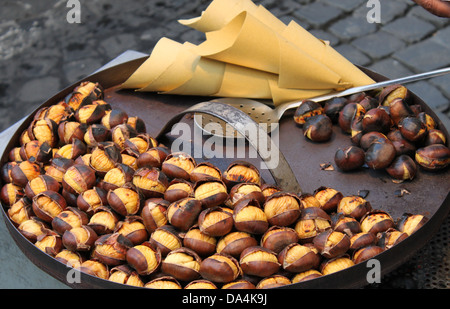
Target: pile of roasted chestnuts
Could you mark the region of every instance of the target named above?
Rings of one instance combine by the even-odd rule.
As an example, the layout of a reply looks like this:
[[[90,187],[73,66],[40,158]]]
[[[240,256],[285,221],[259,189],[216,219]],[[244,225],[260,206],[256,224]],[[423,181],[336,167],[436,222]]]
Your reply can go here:
[[[30,124],[20,137],[20,144],[9,152],[9,162],[1,166],[1,201],[10,220],[21,234],[38,248],[58,261],[90,275],[122,284],[157,289],[240,289],[271,288],[312,279],[339,271],[367,260],[399,243],[422,226],[428,218],[417,214],[407,214],[395,220],[386,212],[372,207],[371,203],[361,196],[345,196],[334,188],[322,187],[309,194],[296,195],[264,182],[258,169],[247,162],[235,161],[224,172],[208,162],[198,162],[187,153],[173,153],[146,132],[145,123],[139,118],[113,108],[104,99],[104,91],[97,83],[83,82],[59,103],[39,110]],[[411,128],[403,123],[402,128]]]
[[[423,111],[420,105],[412,104],[411,94],[407,88],[398,84],[370,93],[360,93],[346,97],[337,97],[326,101],[323,105],[312,101],[306,101],[296,109],[294,116],[295,122],[303,127],[304,136],[315,142],[324,142],[329,141],[333,133],[332,127],[334,123],[339,126],[343,133],[348,134],[351,140],[351,145],[338,149],[335,154],[334,161],[337,167],[342,171],[346,172],[366,166],[375,170],[384,170],[396,181],[412,180],[416,174],[418,166],[427,171],[437,171],[445,169],[450,163],[450,149],[446,146],[447,142],[444,132],[439,129],[435,120],[430,115]]]

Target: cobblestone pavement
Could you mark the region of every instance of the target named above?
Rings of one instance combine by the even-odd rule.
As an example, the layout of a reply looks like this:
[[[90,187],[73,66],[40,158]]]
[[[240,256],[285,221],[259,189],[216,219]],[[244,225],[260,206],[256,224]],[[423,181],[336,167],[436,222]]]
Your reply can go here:
[[[81,0],[81,24],[67,22],[68,0],[2,0],[0,14],[0,130],[4,129],[35,110],[40,104],[60,90],[91,73],[123,52],[131,49],[149,54],[156,42],[163,36],[182,42],[200,43],[204,40],[202,34],[179,24],[177,19],[196,17],[206,8],[211,0]],[[436,17],[415,4],[410,0],[381,0],[381,23],[367,23],[368,0],[254,0],[263,5],[278,17],[287,22],[293,19],[321,39],[329,40],[332,46],[355,64],[362,65],[390,78],[398,77],[444,67],[450,65],[450,20]],[[421,97],[436,111],[449,130],[450,128],[450,75],[409,84],[409,88]]]
[[[181,42],[186,41],[198,43],[204,40],[202,34],[178,23],[177,19],[199,16],[211,0],[137,0],[131,1],[111,0],[81,0],[81,23],[68,23],[67,18],[69,0],[3,0],[0,18],[0,131],[28,114],[53,94],[92,72],[124,51],[130,49],[150,53],[153,46],[161,37],[166,36]],[[399,0],[395,1],[381,0],[381,23],[367,23],[367,15],[371,8],[367,6],[368,0],[264,0],[254,2],[262,4],[278,17],[287,22],[293,19],[321,39],[329,40],[335,48],[355,64],[365,66],[391,78],[443,67],[450,65],[450,20],[433,16],[410,0]],[[443,121],[449,124],[450,108],[450,75],[409,84],[409,88],[421,97],[437,111],[444,114]]]

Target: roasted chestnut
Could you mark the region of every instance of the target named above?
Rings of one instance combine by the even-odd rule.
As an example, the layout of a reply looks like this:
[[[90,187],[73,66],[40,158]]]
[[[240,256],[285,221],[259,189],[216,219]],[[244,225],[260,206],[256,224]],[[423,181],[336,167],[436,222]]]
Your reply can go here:
[[[234,205],[239,201],[243,199],[255,199],[261,204],[265,203],[265,198],[262,191],[261,187],[258,185],[253,183],[249,183],[243,182],[245,183],[240,183],[233,186],[230,191],[229,195],[229,199],[226,201],[226,205],[230,207],[230,208],[234,208]]]
[[[88,166],[81,164],[75,164],[68,168],[63,177],[62,181],[62,185],[63,189],[71,193],[76,194],[80,194],[87,190],[88,190],[94,187],[96,183],[96,176],[94,170]]]
[[[182,240],[179,233],[173,226],[169,225],[165,225],[156,229],[151,235],[148,241],[154,246],[160,250],[162,256],[166,256],[170,252],[174,250],[178,249],[182,247]]]
[[[202,232],[198,226],[194,226],[183,236],[183,246],[193,250],[201,257],[206,257],[211,255],[216,252],[216,248],[217,242],[216,238],[208,235]]]
[[[173,179],[169,184],[164,194],[164,199],[170,202],[174,202],[181,199],[188,197],[193,197],[194,195],[193,187],[191,183],[183,179]]]
[[[311,117],[318,115],[323,114],[324,110],[320,104],[316,102],[309,100],[304,100],[297,108],[294,114],[294,120],[297,124],[301,125],[305,124],[306,120]]]
[[[168,221],[166,216],[167,210],[170,204],[169,202],[160,198],[152,198],[145,200],[143,207],[141,211],[140,215],[147,230],[150,234],[154,231],[159,227],[167,224]]]
[[[262,180],[259,171],[255,166],[250,163],[243,161],[235,161],[229,165],[227,169],[223,174],[223,180],[226,185],[231,189],[235,185],[239,183],[246,182],[255,183],[261,186]]]
[[[158,277],[155,279],[151,280],[144,285],[145,288],[152,289],[168,289],[172,290],[177,289],[182,289],[181,285],[176,279],[171,276],[161,276],[163,277]]]
[[[234,207],[233,214],[234,224],[237,230],[254,234],[263,234],[269,227],[269,223],[266,215],[257,200],[251,199],[247,199],[238,202]]]
[[[413,142],[406,140],[398,129],[394,129],[387,134],[388,139],[392,142],[396,151],[397,156],[401,155],[405,155],[414,156],[416,149],[416,147]]]
[[[338,121],[339,126],[343,132],[351,134],[351,125],[354,119],[355,119],[361,115],[365,114],[365,109],[360,104],[353,102],[349,102],[351,103],[346,104],[342,110],[340,111]]]
[[[318,249],[320,254],[326,258],[330,259],[341,255],[345,253],[350,247],[350,240],[349,236],[341,232],[335,231],[329,229],[323,232],[322,232],[315,237],[313,241],[314,246]]]
[[[43,191],[34,196],[32,202],[32,207],[33,211],[37,217],[44,221],[49,223],[59,214],[66,209],[67,205],[66,201],[62,195],[57,192],[53,191]]]
[[[383,169],[387,167],[391,164],[394,159],[396,155],[396,151],[394,145],[387,139],[383,141],[379,140],[372,142],[366,152],[365,157],[365,161],[367,165],[371,168],[375,170]]]
[[[204,180],[212,178],[221,180],[222,178],[222,174],[219,168],[208,162],[202,162],[198,164],[197,164],[190,174],[190,180],[194,183],[201,180]]]
[[[336,257],[337,258],[328,259],[322,262],[320,266],[320,271],[322,275],[326,275],[334,273],[348,268],[356,264],[347,256],[345,254],[344,256]]]
[[[396,225],[397,225],[397,229],[401,232],[403,232],[409,235],[411,235],[419,229],[427,222],[428,222],[428,218],[425,216],[420,214],[416,214],[404,213],[399,219]]]
[[[450,162],[450,149],[444,145],[440,144],[435,144],[426,146],[417,150],[415,155],[415,159],[419,166],[428,171],[435,171],[442,170],[448,166]]]
[[[347,215],[359,220],[368,212],[372,210],[371,203],[366,200],[360,196],[353,195],[343,197],[339,203],[337,208],[337,212],[342,214]]]
[[[149,149],[143,153],[139,154],[137,158],[136,163],[138,168],[147,167],[151,168],[152,167],[161,168],[161,166],[164,161],[169,154],[169,150],[167,148],[163,147],[155,147]]]
[[[362,122],[362,127],[365,132],[370,132],[375,131],[383,133],[389,132],[391,125],[391,120],[390,116],[384,109],[378,108],[373,108],[365,113]]]
[[[338,168],[345,172],[357,169],[363,166],[365,162],[365,153],[363,149],[359,147],[355,146],[349,146],[347,147],[338,149],[335,154],[334,160]]]
[[[340,201],[343,197],[343,194],[335,189],[328,187],[323,186],[321,187],[320,187],[314,191],[314,197],[318,200],[320,204],[320,208],[327,212],[331,212],[335,211]]]
[[[170,204],[167,210],[167,217],[170,224],[182,231],[188,231],[196,222],[199,215],[202,209],[202,203],[198,200],[192,197],[188,197]]]
[[[258,243],[256,239],[249,233],[245,232],[238,231],[232,232],[226,235],[219,239],[217,243],[217,252],[220,253],[229,255],[238,258],[244,249],[251,246],[256,246]]]
[[[405,232],[401,232],[393,228],[392,228],[380,234],[378,242],[378,246],[379,246],[386,250],[391,248],[402,241],[406,239],[409,235]]]
[[[404,99],[398,98],[392,101],[389,106],[389,113],[392,120],[395,125],[398,125],[401,120],[406,117],[413,116],[414,116],[414,112],[413,111],[410,107],[405,101]]]
[[[198,223],[200,231],[210,236],[217,237],[223,236],[229,233],[233,228],[234,224],[233,217],[232,218],[233,213],[231,209],[227,210],[226,208],[215,206],[217,207],[207,208],[201,212],[198,218]]]
[[[54,217],[51,223],[53,230],[61,235],[63,235],[65,231],[76,227],[80,227],[84,225],[88,224],[89,220],[88,215],[84,212],[75,207],[67,207],[64,211],[60,212],[57,216]]]
[[[428,133],[425,139],[425,145],[440,144],[446,145],[446,137],[443,131],[436,129],[430,129],[429,128]]]
[[[109,191],[107,195],[107,200],[109,205],[112,209],[118,213],[123,216],[133,215],[137,214],[140,210],[142,201],[142,197],[136,188],[130,185],[131,186],[123,186]]]
[[[107,234],[113,232],[116,226],[119,221],[119,216],[108,206],[100,206],[95,209],[94,214],[90,218],[88,225],[90,227],[99,235]]]
[[[97,144],[97,146],[92,150],[89,163],[90,167],[94,169],[98,176],[102,177],[118,163],[121,163],[122,155],[121,157],[120,151],[115,145],[114,143],[110,142],[102,142]]]
[[[331,219],[325,211],[320,208],[316,207],[310,207],[302,210],[300,219],[296,223],[294,228],[299,238],[299,243],[306,243],[310,242],[320,233],[326,230],[331,228]]]
[[[156,198],[163,197],[166,190],[169,185],[169,181],[166,175],[157,168],[150,168],[144,167],[139,169],[134,173],[132,181],[133,185],[141,191],[145,198]]]
[[[199,279],[200,275],[199,273],[201,260],[195,251],[187,248],[181,248],[172,251],[168,253],[168,254],[162,262],[161,266],[161,270],[165,273],[173,277],[178,280],[183,281],[191,281]]]
[[[418,118],[413,116],[409,116],[402,119],[398,124],[399,129],[402,135],[408,140],[412,142],[418,142],[423,140],[427,134],[427,130],[428,130],[425,124]]]
[[[261,238],[260,245],[278,254],[288,245],[293,243],[297,243],[299,240],[299,238],[296,231],[290,227],[286,227],[272,226],[263,234]]]
[[[373,210],[367,213],[362,217],[360,222],[361,224],[361,228],[362,232],[366,232],[375,233],[383,232],[395,226],[394,220],[392,218],[387,212],[379,210]]]
[[[116,126],[120,124],[126,123],[128,119],[128,114],[122,110],[118,109],[112,109],[107,111],[106,111],[104,115],[101,120],[101,124],[105,126],[107,129],[111,129]]]
[[[261,281],[260,280],[256,286],[256,289],[270,289],[278,287],[285,286],[291,284],[291,280],[285,276],[276,274],[265,278],[264,277]]]
[[[413,159],[409,156],[405,155],[400,155],[394,159],[392,163],[386,168],[386,172],[393,178],[399,180],[411,180],[415,177],[417,169],[416,164]]]
[[[377,255],[383,252],[384,250],[383,248],[373,245],[375,246],[369,246],[361,248],[354,252],[353,256],[353,260],[355,264],[358,264],[373,258]]]
[[[41,174],[41,167],[38,163],[27,161],[22,161],[12,167],[11,171],[11,175],[12,183],[20,187],[24,188],[29,181],[37,177]]]
[[[129,248],[131,248],[133,245],[130,240],[121,234],[117,233],[107,234],[101,236],[95,241],[94,246],[92,253],[92,257],[98,260],[107,265],[112,266],[116,266],[125,263],[126,258],[126,254]]]
[[[52,157],[52,149],[47,142],[41,142],[37,140],[33,140],[26,143],[21,147],[19,153],[21,157],[24,161],[28,160],[32,162],[36,162],[45,163],[49,162]]]
[[[101,143],[107,141],[110,136],[110,131],[104,125],[100,124],[93,124],[88,126],[85,133],[83,137],[83,139],[88,146],[93,147],[97,146],[98,143]]]
[[[75,113],[75,117],[78,122],[89,125],[91,124],[100,122],[100,121],[105,114],[105,110],[102,106],[95,104],[90,104],[80,107]]]
[[[222,205],[228,198],[227,188],[223,181],[218,179],[208,179],[206,180],[202,180],[197,182],[194,187],[194,197],[201,202],[203,207],[206,208]]]
[[[129,239],[134,246],[140,244],[148,239],[149,235],[143,223],[143,219],[139,216],[126,216],[124,220],[117,223],[115,227],[114,232],[122,235]]]
[[[212,282],[221,283],[228,283],[233,281],[242,275],[242,270],[237,260],[234,258],[228,255],[217,253],[204,259],[201,263],[199,272],[202,277]]]
[[[65,231],[62,237],[62,242],[64,247],[72,251],[90,251],[93,247],[98,236],[94,230],[88,226],[84,225],[82,226],[73,228]]]
[[[80,83],[80,85],[74,88],[74,90],[68,95],[66,97],[64,101],[67,104],[75,111],[80,107],[87,104],[91,104],[94,101],[103,98],[104,93],[102,87],[97,83],[90,82],[87,81]]]
[[[379,101],[380,105],[389,106],[395,100],[399,98],[399,99],[408,100],[410,96],[410,92],[408,90],[405,86],[399,84],[395,84],[395,85],[388,86],[383,88],[379,96]]]
[[[259,246],[253,246],[245,249],[241,252],[239,263],[242,269],[245,274],[250,275],[261,277],[267,277],[272,275],[276,273],[280,269],[281,265],[278,261],[276,253],[266,248]]]
[[[326,101],[324,105],[324,113],[331,119],[333,123],[337,123],[338,121],[340,111],[344,108],[345,105],[349,102],[347,98],[341,97],[336,97]]]
[[[196,164],[195,160],[188,154],[183,152],[175,152],[177,153],[172,153],[168,155],[162,164],[161,170],[165,174],[170,178],[179,178],[187,180],[191,179],[190,178],[190,174],[193,170],[195,168]]]
[[[126,254],[126,260],[130,266],[136,270],[138,274],[143,275],[149,275],[153,273],[159,269],[162,260],[161,255],[159,249],[155,247],[148,242],[145,242],[141,244],[133,247],[128,250]]]
[[[318,268],[321,259],[319,255],[310,248],[310,247],[296,243],[291,243],[284,248],[278,255],[278,260],[284,270],[291,272],[298,273],[303,272],[310,269]]]
[[[91,189],[85,191],[77,196],[77,201],[76,206],[81,210],[85,212],[90,216],[92,216],[96,209],[99,207],[107,205],[107,191],[97,186],[96,186]]]
[[[323,114],[310,117],[306,120],[303,126],[303,133],[305,137],[314,142],[324,142],[330,140],[333,132],[331,119],[327,116]]]
[[[59,124],[58,129],[58,134],[60,142],[64,144],[72,143],[73,139],[83,140],[86,130],[86,125],[84,125],[76,121],[64,121]]]
[[[295,195],[290,193],[284,192],[274,193],[274,194],[267,198],[264,204],[264,212],[270,225],[283,226],[288,226],[296,222],[300,215],[301,211],[301,203],[299,198]]]

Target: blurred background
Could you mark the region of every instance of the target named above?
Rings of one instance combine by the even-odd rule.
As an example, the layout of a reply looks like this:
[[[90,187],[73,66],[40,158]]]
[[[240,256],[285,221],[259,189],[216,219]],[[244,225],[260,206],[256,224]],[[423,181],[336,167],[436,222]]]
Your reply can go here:
[[[41,104],[60,90],[85,77],[127,50],[133,50],[149,54],[157,41],[164,36],[180,42],[200,43],[204,40],[203,34],[179,24],[176,20],[199,16],[211,0],[80,0],[80,23],[69,23],[67,17],[72,7],[72,0],[1,0],[0,21],[0,132],[31,113]],[[434,16],[409,0],[381,0],[381,13],[379,23],[369,23],[367,19],[370,9],[368,0],[254,0],[258,4],[262,4],[279,18],[287,23],[293,19],[320,39],[328,40],[333,47],[355,64],[364,66],[390,78],[394,78],[450,66],[450,20]],[[443,235],[448,234],[448,219],[442,227],[440,232],[414,260],[405,265],[386,281],[382,287],[429,287],[448,288],[448,278],[437,269],[448,269],[448,252]],[[423,99],[434,110],[450,131],[450,75],[429,80],[408,84],[409,88]],[[36,278],[19,278],[16,282],[35,282],[29,286],[48,287],[54,284],[38,273]],[[433,283],[417,279],[425,273],[433,275]],[[2,244],[3,250],[8,250],[13,244]]]
[[[0,18],[0,131],[35,110],[40,104],[57,92],[91,73],[123,52],[132,49],[149,54],[156,42],[163,36],[182,42],[187,41],[198,43],[203,42],[203,34],[179,24],[177,19],[196,17],[206,8],[211,0],[136,0],[132,1],[110,0],[80,0],[80,23],[68,23],[67,16],[72,7],[70,0],[2,0]],[[448,66],[450,62],[450,19],[439,18],[429,13],[409,0],[381,1],[380,23],[369,23],[366,18],[369,13],[368,0],[266,0],[260,1],[256,0],[285,22],[294,20],[319,38],[327,40],[342,54],[354,63],[371,69],[390,78],[394,78]],[[409,84],[409,88],[421,97],[438,112],[446,116],[441,118],[449,124],[450,108],[450,75]]]

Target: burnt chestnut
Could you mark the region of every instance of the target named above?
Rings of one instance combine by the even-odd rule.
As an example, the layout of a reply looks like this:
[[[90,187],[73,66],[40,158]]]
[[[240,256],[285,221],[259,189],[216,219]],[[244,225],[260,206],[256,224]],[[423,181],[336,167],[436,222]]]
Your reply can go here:
[[[367,132],[378,131],[376,132],[386,133],[390,131],[391,125],[391,120],[390,115],[383,109],[379,108],[375,108],[370,110],[365,113],[362,122],[363,131]]]
[[[324,105],[324,113],[331,119],[333,123],[337,123],[338,121],[340,111],[344,108],[345,105],[349,102],[347,98],[341,97],[336,97],[326,101]]]
[[[335,231],[340,232],[347,234],[350,237],[357,233],[361,232],[360,222],[353,217],[344,215],[340,213],[336,213],[331,216],[332,229]]]
[[[221,180],[222,178],[222,174],[219,168],[212,164],[208,162],[202,162],[198,164],[197,164],[190,174],[190,180],[194,183],[201,180],[204,180],[212,178]]]
[[[120,124],[126,123],[128,119],[128,115],[125,111],[118,109],[112,109],[107,111],[106,111],[104,115],[101,120],[101,124],[105,126],[107,129],[111,129],[116,126]]]
[[[409,156],[405,155],[401,155],[396,157],[392,163],[386,168],[386,172],[393,178],[399,180],[411,180],[416,176],[417,167],[415,161]]]
[[[415,159],[419,166],[425,170],[430,171],[436,171],[445,169],[450,163],[450,149],[444,145],[440,144],[435,144],[426,146],[417,150],[415,155]]]
[[[416,150],[416,146],[411,142],[405,139],[401,133],[399,129],[394,129],[387,134],[388,139],[391,141],[394,146],[395,147],[397,156],[401,155],[405,155],[414,156]]]
[[[351,134],[351,125],[354,119],[360,116],[361,115],[365,114],[365,109],[360,104],[353,102],[349,102],[351,103],[346,104],[344,108],[340,111],[338,121],[339,126],[343,132]]]
[[[364,150],[366,151],[370,146],[372,143],[376,141],[381,142],[388,140],[388,139],[386,135],[380,132],[372,131],[374,132],[369,132],[362,135],[360,141],[360,147]]]
[[[53,230],[61,235],[63,235],[65,231],[73,228],[82,226],[88,224],[89,220],[88,215],[84,212],[75,207],[68,207],[52,219],[51,223]]]
[[[32,162],[36,162],[45,163],[49,162],[52,157],[52,149],[47,142],[42,142],[35,140],[26,143],[21,147],[19,153],[21,157],[24,161],[28,160]]]
[[[354,234],[350,239],[350,246],[349,250],[354,251],[355,251],[363,247],[371,246],[376,244],[378,239],[376,234],[367,232],[359,232],[361,233]]]
[[[81,107],[75,112],[75,117],[77,121],[83,124],[89,125],[91,124],[100,122],[101,118],[105,115],[105,110],[102,106],[95,104],[89,104]]]
[[[343,149],[341,148],[336,151],[335,155],[334,160],[338,168],[345,172],[357,169],[363,166],[365,162],[365,153],[363,149],[359,147],[355,146],[348,146]]]
[[[143,198],[140,193],[136,188],[131,185],[127,185],[108,191],[107,198],[108,203],[111,208],[118,213],[123,216],[134,215],[140,211],[141,205]]]
[[[77,201],[76,206],[81,210],[85,212],[90,216],[92,216],[96,209],[99,207],[107,205],[107,191],[97,186],[96,186],[91,189],[85,191],[77,196]]]
[[[419,118],[415,117],[404,117],[398,124],[399,129],[403,136],[408,140],[412,142],[418,142],[423,140],[427,134],[427,130],[428,130],[426,126]]]
[[[64,101],[67,104],[75,111],[80,107],[87,104],[91,104],[94,100],[102,99],[104,95],[102,87],[97,83],[87,81],[81,83],[76,87],[74,89],[69,95],[67,95]]]
[[[124,236],[132,242],[133,246],[140,244],[148,239],[149,235],[143,223],[143,219],[139,216],[135,215],[136,216],[128,216],[124,218],[124,220],[117,223],[114,230],[114,233],[118,233]]]
[[[59,124],[58,128],[58,132],[59,140],[64,144],[72,143],[73,139],[76,139],[83,140],[86,130],[86,125],[84,125],[76,121],[64,121]]]
[[[306,120],[311,117],[318,115],[323,114],[324,111],[322,107],[319,103],[309,100],[304,100],[297,108],[294,114],[294,120],[297,124],[301,125],[305,124]]]
[[[82,226],[73,228],[65,231],[62,237],[62,240],[64,247],[72,251],[90,251],[94,246],[96,240],[97,240],[98,236],[94,230],[88,226],[84,225]]]
[[[332,127],[332,122],[330,118],[324,114],[320,114],[315,116],[309,117],[306,121],[303,126],[303,133],[305,137],[312,141],[317,142],[324,142],[330,140],[333,132]]]
[[[389,140],[379,141],[377,140],[372,143],[367,150],[365,156],[365,161],[367,165],[371,168],[375,170],[383,169],[387,167],[391,164],[394,159],[396,155],[396,151],[394,145]]]
[[[427,129],[428,130],[437,128],[437,124],[433,117],[427,113],[422,111],[417,114],[417,118],[424,124]]]

